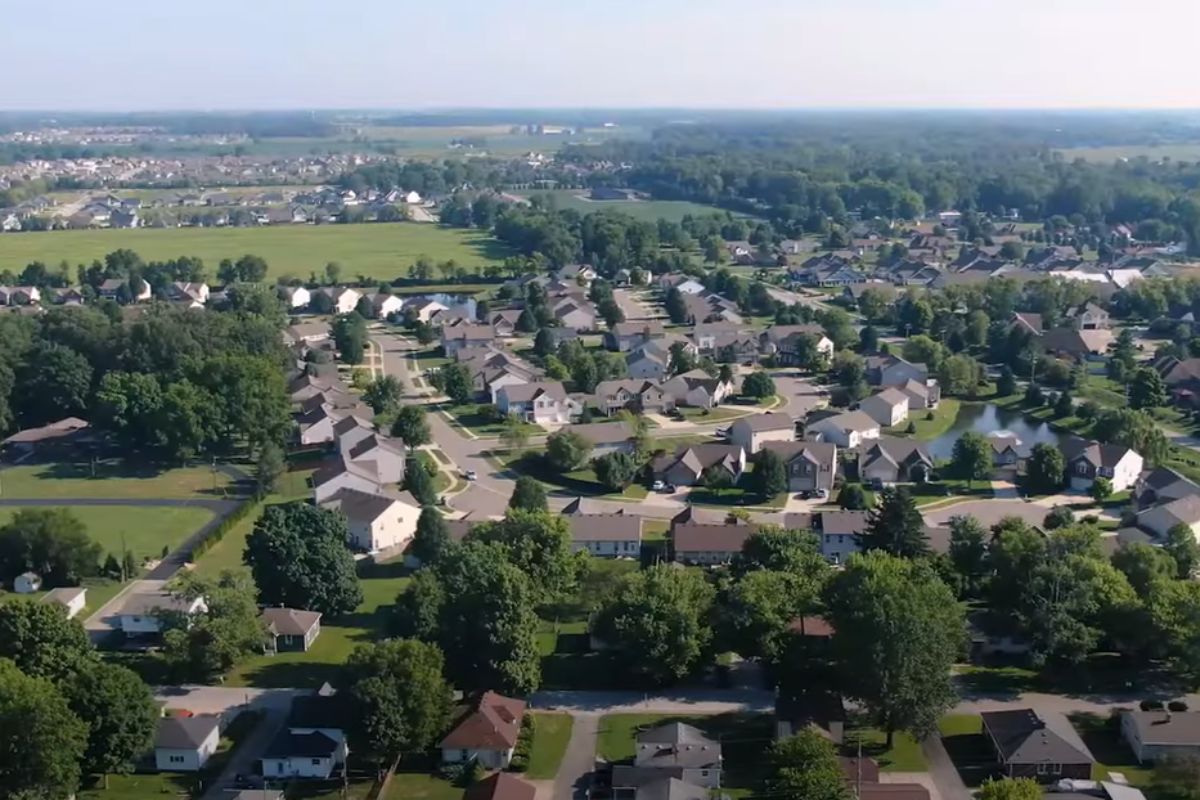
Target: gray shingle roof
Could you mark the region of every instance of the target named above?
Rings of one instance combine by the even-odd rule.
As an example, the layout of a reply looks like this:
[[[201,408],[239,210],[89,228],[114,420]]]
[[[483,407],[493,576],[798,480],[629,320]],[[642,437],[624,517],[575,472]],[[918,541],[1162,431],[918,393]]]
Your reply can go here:
[[[160,719],[155,738],[154,746],[158,748],[191,750],[199,747],[219,726],[219,717],[210,715],[187,717],[167,717]]]

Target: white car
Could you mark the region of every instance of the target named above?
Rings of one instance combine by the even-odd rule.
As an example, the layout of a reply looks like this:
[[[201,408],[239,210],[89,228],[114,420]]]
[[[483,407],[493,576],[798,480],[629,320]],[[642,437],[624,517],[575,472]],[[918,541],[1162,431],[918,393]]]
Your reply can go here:
[[[664,481],[660,480],[655,480],[652,485],[652,490],[656,492],[661,492],[665,490],[665,485]]]
[[[475,481],[477,478],[477,472],[474,470],[464,470],[463,475],[464,479],[468,481]]]

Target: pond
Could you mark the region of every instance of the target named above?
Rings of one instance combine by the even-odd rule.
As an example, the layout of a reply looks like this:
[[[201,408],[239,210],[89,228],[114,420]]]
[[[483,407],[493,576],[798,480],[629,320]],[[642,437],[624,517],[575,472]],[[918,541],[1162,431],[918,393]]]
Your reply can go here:
[[[467,312],[474,316],[476,313],[476,300],[474,296],[469,294],[439,293],[427,293],[420,296],[432,301],[440,303],[450,308],[455,308],[459,306],[465,306]]]
[[[1003,409],[991,404],[963,403],[953,425],[946,433],[928,443],[928,449],[934,460],[949,460],[952,455],[954,444],[963,433],[971,431],[983,434],[1011,434],[1021,441],[1021,452],[1026,453],[1037,443],[1059,444],[1068,439],[1070,435],[1055,431],[1046,423],[1027,419],[1019,409]]]

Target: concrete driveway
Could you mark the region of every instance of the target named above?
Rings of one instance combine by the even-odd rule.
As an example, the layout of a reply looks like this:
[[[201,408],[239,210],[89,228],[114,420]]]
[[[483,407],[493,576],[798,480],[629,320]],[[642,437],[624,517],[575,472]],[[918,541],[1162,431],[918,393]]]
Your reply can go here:
[[[923,516],[927,524],[935,526],[946,525],[952,517],[968,515],[973,516],[986,527],[992,526],[1005,517],[1016,516],[1031,524],[1041,525],[1048,511],[1047,507],[1023,500],[1003,499],[984,499],[952,504],[923,512]]]

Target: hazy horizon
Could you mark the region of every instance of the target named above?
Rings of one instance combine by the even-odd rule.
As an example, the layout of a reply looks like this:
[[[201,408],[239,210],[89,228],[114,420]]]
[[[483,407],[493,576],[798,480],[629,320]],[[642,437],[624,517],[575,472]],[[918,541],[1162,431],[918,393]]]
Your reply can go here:
[[[333,110],[596,109],[729,111],[1049,111],[1194,110],[1200,107],[1191,36],[1200,22],[1200,3],[1184,0],[1143,0],[1132,8],[1127,0],[772,0],[614,0],[568,4],[547,0],[514,3],[465,0],[448,9],[424,3],[363,0],[347,11],[309,0],[214,1],[180,7],[135,0],[110,5],[61,0],[50,13],[26,3],[7,10],[0,34],[0,67],[14,77],[0,94],[0,107],[17,111],[120,111]]]

